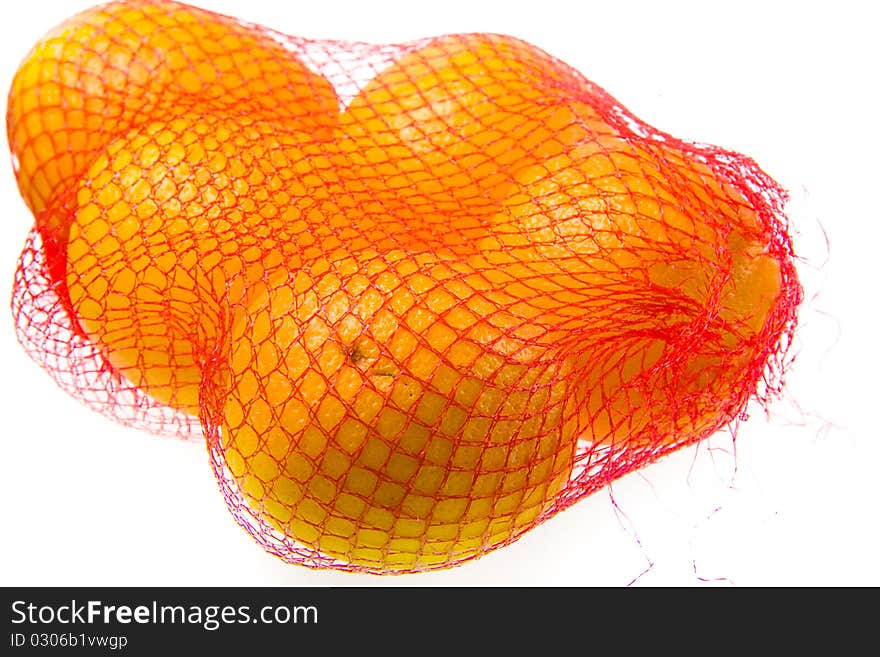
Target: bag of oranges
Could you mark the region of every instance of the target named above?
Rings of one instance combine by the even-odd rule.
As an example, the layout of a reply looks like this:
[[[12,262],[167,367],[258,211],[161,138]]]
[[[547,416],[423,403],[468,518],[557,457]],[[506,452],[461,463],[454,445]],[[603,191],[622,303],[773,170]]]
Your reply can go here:
[[[720,149],[689,144],[650,128],[570,67],[522,40],[491,34],[450,35],[392,47],[293,38],[175,2],[127,0],[89,9],[56,28],[24,59],[10,90],[8,132],[20,189],[37,222],[18,271],[13,302],[21,342],[73,394],[122,422],[166,433],[204,436],[221,487],[234,517],[268,550],[292,563],[384,573],[446,568],[501,546],[616,478],[735,421],[752,396],[773,393],[801,296],[783,212],[785,193],[749,159]]]

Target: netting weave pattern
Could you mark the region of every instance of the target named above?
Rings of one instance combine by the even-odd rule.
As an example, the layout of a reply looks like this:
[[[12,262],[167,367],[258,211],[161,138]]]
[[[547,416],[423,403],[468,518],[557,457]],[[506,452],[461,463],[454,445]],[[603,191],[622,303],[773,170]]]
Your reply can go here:
[[[10,90],[7,127],[19,188],[36,221],[18,266],[12,300],[19,341],[66,391],[119,422],[160,433],[205,440],[221,490],[234,517],[266,550],[294,564],[392,574],[449,567],[509,543],[556,513],[628,472],[736,422],[752,397],[765,400],[779,389],[800,295],[783,207],[786,193],[748,158],[721,149],[681,142],[644,124],[575,70],[522,40],[491,34],[450,35],[392,46],[300,39],[175,2],[128,0],[89,9],[52,30],[23,61]]]

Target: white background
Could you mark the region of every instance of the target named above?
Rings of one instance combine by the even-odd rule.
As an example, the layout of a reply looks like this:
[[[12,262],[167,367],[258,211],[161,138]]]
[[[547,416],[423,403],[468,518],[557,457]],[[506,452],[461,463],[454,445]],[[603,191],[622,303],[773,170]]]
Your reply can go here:
[[[202,445],[155,437],[117,426],[65,396],[16,344],[9,311],[0,312],[0,499],[2,510],[0,585],[507,585],[511,584],[644,585],[880,585],[878,511],[878,377],[880,373],[877,288],[880,259],[880,141],[878,131],[876,18],[862,2],[781,3],[557,2],[546,0],[495,3],[452,0],[417,3],[200,0],[199,5],[302,36],[388,42],[459,31],[503,32],[524,38],[575,66],[648,122],[679,137],[718,144],[750,155],[794,194],[790,208],[807,293],[784,398],[743,425],[735,442],[723,434],[619,481],[528,534],[518,543],[461,567],[438,573],[390,578],[317,571],[287,565],[263,553],[226,512]],[[43,32],[90,2],[3,2],[0,17],[0,89],[7,89],[19,61]],[[0,288],[7,297],[15,263],[31,220],[15,186],[8,156],[0,156]]]

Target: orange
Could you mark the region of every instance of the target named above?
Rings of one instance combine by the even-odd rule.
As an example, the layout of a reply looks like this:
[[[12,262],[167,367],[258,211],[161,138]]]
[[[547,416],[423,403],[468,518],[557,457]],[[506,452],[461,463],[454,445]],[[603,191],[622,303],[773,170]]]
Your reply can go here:
[[[747,201],[709,168],[667,148],[634,146],[620,139],[596,138],[542,164],[523,167],[514,174],[520,187],[504,201],[491,235],[479,243],[479,250],[501,270],[514,264],[558,270],[557,282],[566,289],[554,297],[558,311],[579,312],[582,320],[568,323],[568,329],[582,332],[585,338],[577,348],[586,364],[584,379],[576,394],[588,419],[585,436],[594,442],[633,446],[667,444],[703,436],[729,422],[751,392],[743,382],[754,375],[748,369],[755,342],[782,290],[779,256],[767,252],[766,237]]]
[[[571,474],[578,428],[567,385],[571,363],[546,347],[529,347],[530,329],[505,304],[491,301],[492,289],[484,277],[459,261],[402,252],[365,252],[315,260],[308,268],[279,275],[252,298],[250,309],[231,330],[230,379],[223,391],[225,405],[220,435],[227,466],[251,507],[291,539],[342,560],[377,570],[408,570],[446,564],[477,555],[513,539],[548,511]]]
[[[587,132],[604,132],[610,130],[589,107],[576,103],[572,109],[567,103],[567,87],[574,83],[572,71],[532,45],[504,35],[462,34],[439,37],[408,51],[368,83],[341,114],[339,145],[355,183],[401,216],[395,246],[432,252],[446,247],[461,252],[472,250],[474,237],[485,228],[487,218],[497,212],[496,202],[513,180],[508,169],[525,161],[539,162],[554,155]]]
[[[206,114],[227,110],[254,117],[258,115],[295,123],[294,128],[311,131],[315,137],[327,137],[339,107],[332,87],[325,79],[311,72],[283,46],[253,28],[240,25],[232,19],[186,5],[166,1],[128,0],[94,7],[68,19],[44,37],[22,62],[13,80],[9,95],[7,131],[21,193],[40,223],[40,213],[55,196],[75,183],[101,148],[140,124],[178,114],[189,107]],[[47,231],[63,246],[67,231],[64,216],[51,213],[45,217]]]
[[[214,349],[231,309],[245,301],[252,285],[277,267],[298,268],[309,231],[303,216],[295,213],[295,200],[304,196],[313,202],[326,194],[320,148],[308,134],[279,130],[277,125],[247,118],[185,113],[172,121],[149,123],[110,143],[90,167],[76,190],[77,208],[69,234],[67,274],[68,291],[80,325],[101,348],[110,363],[141,390],[181,411],[197,414],[203,361]]]

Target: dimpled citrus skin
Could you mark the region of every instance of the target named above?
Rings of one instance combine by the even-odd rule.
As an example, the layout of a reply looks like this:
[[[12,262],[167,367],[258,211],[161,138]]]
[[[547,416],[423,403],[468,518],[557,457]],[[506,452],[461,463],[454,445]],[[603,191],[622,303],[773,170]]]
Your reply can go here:
[[[497,209],[496,200],[507,193],[511,167],[523,161],[538,161],[559,152],[572,137],[573,112],[566,104],[546,102],[560,97],[572,71],[529,44],[507,36],[467,34],[439,37],[405,54],[369,82],[340,115],[340,145],[355,180],[387,203],[390,195],[402,207],[409,224],[397,243],[409,249],[414,241],[426,250],[444,248],[467,251],[474,235]],[[587,106],[579,107],[582,116],[591,115],[591,128],[600,131],[609,129]]]
[[[517,192],[506,199],[488,238],[477,248],[502,269],[513,261],[548,268],[549,263],[587,283],[593,292],[585,304],[566,293],[556,297],[560,307],[583,309],[583,326],[607,338],[617,324],[649,324],[653,329],[607,339],[591,353],[589,372],[584,385],[583,410],[590,418],[586,433],[595,441],[625,441],[629,444],[674,442],[720,425],[746,400],[741,395],[743,380],[755,375],[747,368],[757,339],[782,291],[780,255],[768,253],[769,244],[746,200],[705,166],[664,150],[663,157],[617,139],[601,138],[572,149],[570,153],[516,171]],[[647,277],[642,294],[608,314],[607,301],[633,277]]]
[[[80,326],[102,347],[108,362],[143,391],[178,409],[194,415],[198,413],[202,359],[216,342],[223,312],[246,300],[252,285],[277,267],[300,266],[303,227],[301,217],[293,215],[295,199],[306,196],[316,200],[327,193],[314,172],[322,166],[320,147],[308,133],[290,131],[290,121],[281,132],[278,125],[246,118],[186,113],[168,122],[155,122],[137,128],[108,145],[76,189],[76,208],[68,243],[67,286]]]
[[[231,382],[221,433],[228,466],[248,499],[276,527],[299,542],[350,563],[389,570],[425,568],[473,556],[514,538],[546,510],[570,477],[578,428],[566,386],[571,364],[554,356],[552,347],[524,347],[521,322],[503,304],[493,303],[478,293],[492,289],[484,277],[457,261],[425,255],[414,257],[400,251],[381,254],[372,252],[315,261],[311,267],[269,284],[232,331]]]
[[[102,5],[77,14],[54,29],[27,55],[14,77],[10,91],[7,117],[8,137],[22,196],[37,216],[51,198],[75,182],[103,146],[142,122],[162,119],[162,113],[177,114],[182,108],[193,107],[207,114],[231,109],[241,114],[270,116],[277,120],[289,120],[317,135],[329,129],[338,104],[330,82],[314,74],[279,44],[229,18],[186,5],[165,1],[128,0]],[[44,228],[63,245],[68,227],[60,216],[49,213]]]

